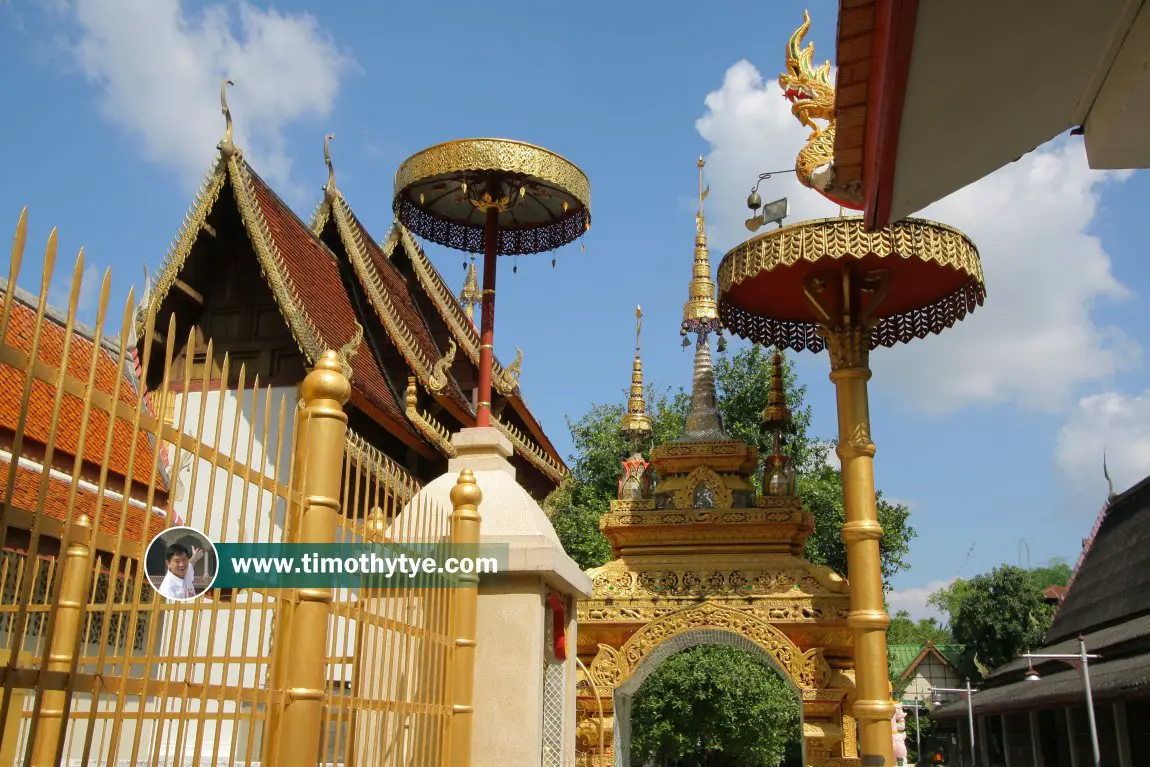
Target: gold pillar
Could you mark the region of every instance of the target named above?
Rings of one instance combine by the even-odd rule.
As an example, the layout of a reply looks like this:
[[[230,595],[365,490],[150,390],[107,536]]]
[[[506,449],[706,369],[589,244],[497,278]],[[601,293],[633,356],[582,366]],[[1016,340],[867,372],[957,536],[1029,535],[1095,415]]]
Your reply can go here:
[[[347,419],[342,407],[350,398],[351,386],[343,374],[337,352],[329,350],[324,352],[301,386],[303,409],[297,416],[307,422],[299,431],[302,437],[294,447],[296,464],[302,472],[302,501],[296,539],[300,542],[325,544],[334,542],[340,506],[342,458]],[[314,767],[319,754],[323,704],[325,696],[327,638],[333,597],[331,588],[300,588],[287,625],[288,641],[281,649],[286,655],[283,669],[285,703],[276,730],[277,763],[289,767]]]
[[[63,674],[70,673],[83,615],[83,607],[87,600],[88,575],[92,572],[89,560],[89,547],[91,536],[91,523],[87,515],[81,514],[72,527],[72,539],[65,553],[60,593],[56,602],[56,616],[49,643],[49,654],[43,670]],[[62,689],[49,689],[44,692],[36,731],[32,735],[34,743],[29,767],[54,767],[64,733],[63,711],[67,693]],[[26,577],[34,577],[34,568],[28,567]],[[34,555],[29,555],[29,564],[35,563]]]
[[[894,765],[891,719],[895,711],[889,693],[886,633],[891,621],[885,611],[879,544],[883,531],[878,522],[873,466],[875,447],[871,440],[867,385],[871,372],[869,368],[869,330],[855,326],[823,330],[831,358],[831,379],[836,388],[839,434],[837,453],[841,461],[845,516],[842,534],[846,547],[851,609],[847,624],[853,629],[856,672],[856,698],[852,711],[859,724],[859,741],[862,764],[889,767]]]
[[[478,574],[462,574],[458,576],[460,583],[453,595],[452,612],[452,629],[455,636],[452,662],[450,740],[447,767],[470,767],[474,716],[474,681],[477,628]],[[474,547],[479,543],[481,517],[477,509],[483,498],[472,471],[464,468],[450,494],[453,511],[450,518],[452,544],[457,550],[456,555],[475,556]]]

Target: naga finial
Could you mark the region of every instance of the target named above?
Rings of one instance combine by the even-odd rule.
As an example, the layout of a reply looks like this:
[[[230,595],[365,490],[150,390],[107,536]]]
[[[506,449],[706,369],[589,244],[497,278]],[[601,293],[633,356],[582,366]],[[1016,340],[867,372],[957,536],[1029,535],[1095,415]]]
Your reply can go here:
[[[523,358],[523,353],[521,349],[516,347],[517,354],[515,360],[511,365],[503,369],[502,374],[493,380],[493,384],[498,392],[505,397],[509,397],[515,394],[519,388],[519,380]]]
[[[350,381],[352,377],[352,361],[358,351],[364,336],[364,329],[357,321],[355,324],[356,329],[351,338],[339,349],[338,354],[339,363],[344,376]]]
[[[449,379],[449,373],[455,357],[457,349],[454,339],[448,339],[449,347],[447,351],[439,360],[434,363],[432,371],[428,381],[428,388],[434,395],[440,392],[447,386]]]
[[[328,133],[324,139],[324,154],[325,162],[328,172],[328,180],[324,190],[326,196],[332,196],[336,195],[335,173],[330,150],[330,141],[335,138],[334,134]]]
[[[227,100],[227,87],[236,85],[234,81],[225,77],[221,84],[220,94],[221,110],[225,120],[225,134],[223,138],[219,143],[218,147],[225,158],[230,157],[235,151],[235,147],[233,139],[233,123]]]
[[[1104,476],[1108,484],[1108,495],[1107,502],[1111,504],[1117,496],[1115,490],[1113,481],[1109,474],[1108,469],[1106,455],[1106,450],[1104,447],[1103,454],[1103,468]]]
[[[835,102],[835,88],[830,79],[831,61],[827,60],[819,67],[814,67],[814,43],[810,42],[803,48],[802,43],[811,25],[809,12],[805,10],[803,23],[791,34],[786,47],[785,70],[777,80],[785,98],[792,103],[791,111],[800,123],[811,130],[806,142],[796,158],[795,170],[798,181],[840,206],[854,210],[863,209],[861,190],[858,182],[840,183],[836,177],[834,162],[836,127]],[[826,127],[821,127],[817,121],[826,121]]]

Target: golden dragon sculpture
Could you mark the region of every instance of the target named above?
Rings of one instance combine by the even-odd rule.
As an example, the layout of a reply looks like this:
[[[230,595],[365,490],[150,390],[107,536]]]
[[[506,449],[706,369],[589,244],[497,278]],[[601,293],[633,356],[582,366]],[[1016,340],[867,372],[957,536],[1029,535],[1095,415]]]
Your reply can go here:
[[[804,48],[800,46],[811,24],[809,12],[804,11],[804,22],[789,38],[786,51],[786,72],[781,74],[778,81],[784,95],[792,104],[791,112],[801,124],[811,129],[811,133],[796,159],[796,176],[801,183],[841,206],[855,210],[863,209],[861,192],[855,183],[845,187],[837,183],[835,178],[834,153],[836,123],[835,116],[835,89],[830,80],[830,60],[816,69],[813,64],[814,46],[813,41]],[[826,127],[821,127],[815,120],[826,120]]]

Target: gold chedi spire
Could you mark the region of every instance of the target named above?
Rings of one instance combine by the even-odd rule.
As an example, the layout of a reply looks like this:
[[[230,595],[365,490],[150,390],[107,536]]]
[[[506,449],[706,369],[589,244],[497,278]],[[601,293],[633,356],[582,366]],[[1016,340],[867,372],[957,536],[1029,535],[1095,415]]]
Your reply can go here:
[[[640,350],[642,311],[638,306],[635,313],[636,319],[636,342],[631,381],[631,385],[627,408],[622,420],[621,433],[637,450],[639,445],[649,437],[652,431],[651,421],[646,411],[642,365]]]
[[[712,275],[706,239],[703,203],[710,190],[703,187],[703,175],[704,159],[700,157],[697,164],[699,169],[699,207],[696,217],[695,253],[688,300],[684,306],[684,317],[681,329],[684,347],[689,346],[688,333],[697,335],[691,408],[686,419],[685,432],[678,442],[728,440],[718,409],[713,367],[708,335],[713,332],[719,335],[719,352],[723,351],[725,345],[718,316],[715,295],[716,288]]]
[[[709,193],[709,187],[703,188],[703,174],[704,160],[701,156],[697,162],[699,173],[699,187],[698,210],[696,217],[696,230],[694,260],[688,298],[684,306],[684,335],[690,330],[685,327],[692,322],[718,322],[718,314],[716,298],[716,286],[712,277],[707,242],[703,202]]]
[[[481,303],[482,299],[482,292],[479,286],[476,266],[473,260],[468,267],[464,286],[459,297],[460,302],[464,305],[467,316],[474,321],[474,307]]]

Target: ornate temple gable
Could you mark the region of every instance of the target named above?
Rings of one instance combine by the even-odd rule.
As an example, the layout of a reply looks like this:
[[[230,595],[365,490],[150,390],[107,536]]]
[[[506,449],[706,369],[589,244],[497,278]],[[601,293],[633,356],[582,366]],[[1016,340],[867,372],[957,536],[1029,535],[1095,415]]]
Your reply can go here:
[[[476,380],[479,358],[479,333],[441,275],[406,228],[397,222],[393,225],[379,250],[398,270],[402,276],[407,269],[413,277],[406,282],[414,292],[417,284],[422,295],[413,295],[417,308],[422,298],[434,308],[434,315],[446,332],[447,340],[456,350],[449,373],[466,392]],[[538,477],[537,481],[522,477],[531,493],[542,496],[551,491],[569,472],[561,457],[528,407],[517,385],[504,388],[509,394],[501,394],[496,385],[493,425],[509,438],[515,448],[515,462]],[[496,381],[514,381],[519,373],[503,367],[496,361],[492,373]],[[429,316],[428,327],[435,333]]]
[[[373,309],[385,328],[392,343],[402,356],[410,373],[414,374],[419,383],[452,418],[458,427],[474,426],[475,420],[474,410],[452,373],[454,350],[445,345],[447,355],[438,347],[410,292],[410,288],[395,266],[371,237],[338,190],[326,192],[313,217],[311,230],[335,252],[346,256]]]
[[[389,444],[387,451],[411,450],[429,460],[440,455],[408,422],[395,392],[372,352],[360,349],[364,328],[345,288],[337,258],[249,166],[235,147],[219,156],[204,181],[137,317],[137,333],[142,335],[148,311],[156,312],[156,327],[166,329],[169,316],[175,314],[177,333],[185,338],[192,327],[209,328],[215,319],[208,298],[219,292],[225,278],[221,266],[251,253],[272,296],[279,319],[289,330],[291,348],[275,348],[273,324],[267,315],[232,321],[237,334],[273,346],[268,351],[274,362],[268,372],[273,381],[292,366],[291,356],[298,355],[298,365],[311,366],[325,348],[338,348],[351,376],[353,421],[357,411],[372,423],[361,426],[362,433],[379,432]],[[230,351],[217,343],[215,353]]]

